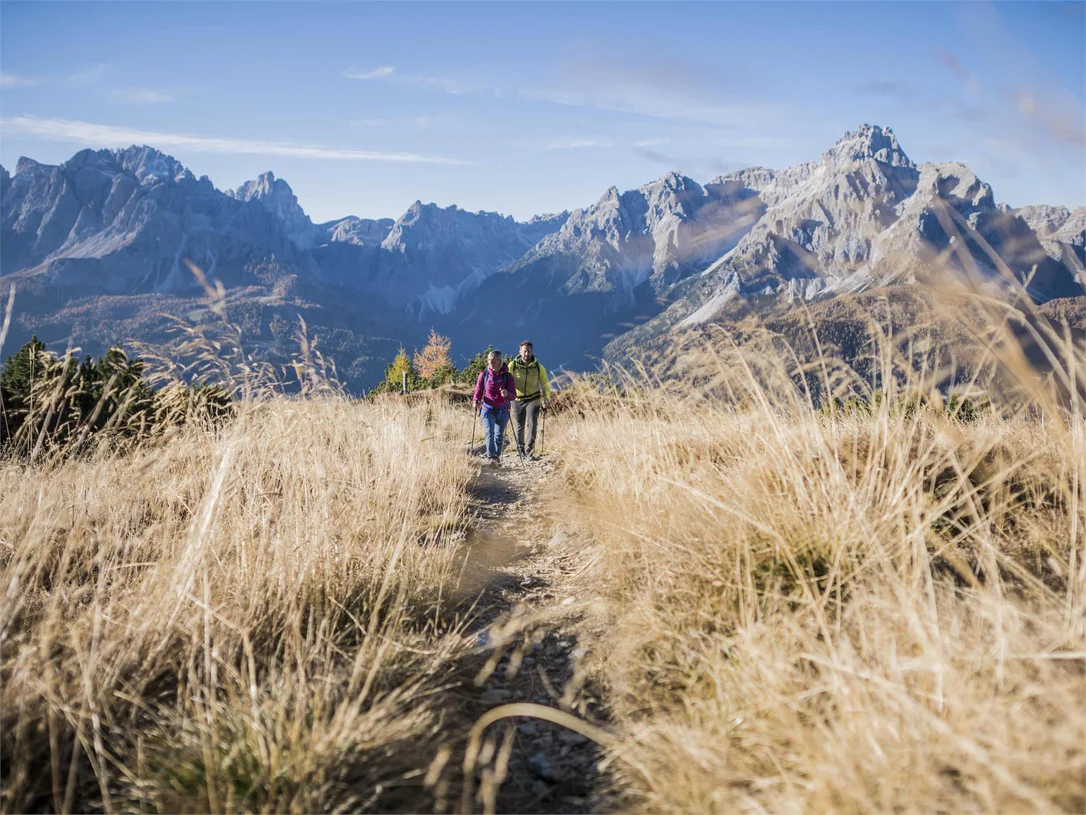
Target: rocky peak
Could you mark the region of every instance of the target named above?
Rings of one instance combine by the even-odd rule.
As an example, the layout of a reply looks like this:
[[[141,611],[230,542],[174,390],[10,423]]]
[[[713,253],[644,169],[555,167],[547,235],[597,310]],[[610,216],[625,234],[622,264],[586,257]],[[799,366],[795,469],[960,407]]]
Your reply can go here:
[[[692,184],[700,189],[700,185],[690,179],[677,170],[674,170],[667,173],[659,179],[656,183],[666,188],[677,190],[681,190],[685,189]]]
[[[848,132],[821,157],[822,165],[840,165],[869,160],[896,167],[916,168],[915,165],[902,150],[892,129],[874,125],[863,124],[858,130]]]
[[[270,209],[299,207],[291,186],[284,179],[277,179],[272,171],[266,171],[253,180],[245,182],[234,191],[228,190],[226,194],[243,201],[257,201]]]
[[[568,218],[570,214],[568,210],[564,210],[560,213],[548,213],[535,215],[522,224],[529,226],[535,226],[541,224],[552,224],[558,222],[562,222]]]
[[[533,246],[548,236],[560,230],[570,217],[568,210],[555,214],[551,213],[547,214],[535,215],[527,221],[518,224],[519,230],[529,247]]]
[[[774,182],[777,174],[771,169],[759,166],[717,176],[707,183],[706,187],[736,188],[740,187],[760,191]]]
[[[261,174],[257,179],[246,182],[233,191],[228,190],[226,194],[241,201],[258,203],[282,222],[294,243],[302,248],[309,248],[317,239],[319,228],[315,228],[310,219],[299,204],[293,190],[285,180],[276,178],[273,172],[268,171]]]
[[[1040,239],[1046,237],[1061,229],[1071,216],[1071,212],[1066,206],[1036,205],[1029,205],[1015,209],[1004,209],[1004,211],[1010,211],[1022,218],[1035,232]]]
[[[127,148],[112,151],[111,155],[120,168],[136,177],[140,184],[149,186],[155,184],[184,179],[194,179],[194,177],[182,164],[172,157],[146,145],[139,146],[133,145]],[[75,157],[94,151],[84,151]],[[99,155],[108,152],[99,150]]]
[[[618,202],[621,196],[620,192],[616,186],[612,185],[604,194],[600,199],[598,203],[600,205],[606,204],[610,202]]]
[[[28,157],[22,156],[17,160],[15,172],[16,175],[24,172],[31,171],[38,167],[45,166]]]
[[[649,221],[654,221],[669,214],[680,215],[684,217],[692,216],[706,198],[706,192],[699,183],[673,170],[658,180],[640,188],[637,192],[644,197],[648,207]]]
[[[927,192],[945,200],[956,208],[995,208],[994,196],[990,185],[980,179],[966,166],[958,162],[928,163],[922,166],[918,186],[920,191]]]
[[[322,224],[320,228],[324,231],[328,241],[334,243],[345,243],[361,246],[377,246],[386,238],[394,223],[393,219],[363,219],[356,216],[348,216],[347,218]]]

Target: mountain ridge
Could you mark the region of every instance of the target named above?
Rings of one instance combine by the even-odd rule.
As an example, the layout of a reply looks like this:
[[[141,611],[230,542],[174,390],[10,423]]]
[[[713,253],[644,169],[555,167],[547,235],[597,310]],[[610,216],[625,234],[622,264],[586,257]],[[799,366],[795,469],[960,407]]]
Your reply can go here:
[[[996,203],[991,187],[958,162],[914,164],[891,129],[867,124],[844,135],[817,159],[780,169],[753,167],[698,182],[675,170],[626,192],[612,186],[596,202],[575,210],[518,221],[509,216],[417,201],[396,219],[342,218],[314,225],[287,182],[270,170],[232,190],[219,190],[166,154],[145,145],[115,150],[82,150],[58,166],[21,158],[13,175],[0,166],[0,225],[3,231],[0,277],[12,280],[35,313],[22,315],[23,332],[68,304],[96,297],[152,296],[187,302],[200,291],[184,260],[200,266],[209,280],[278,304],[253,325],[262,338],[297,302],[351,336],[400,335],[409,343],[436,324],[461,348],[529,331],[557,362],[582,367],[601,354],[619,358],[631,346],[679,327],[727,316],[730,303],[752,300],[808,301],[884,285],[917,282],[950,255],[955,274],[979,270],[991,285],[1001,285],[994,264],[972,238],[959,263],[948,250],[954,230],[973,231],[1003,256],[1038,301],[1082,291],[1073,277],[1086,243],[1086,207],[1008,207]],[[357,367],[356,385],[372,381],[377,369]],[[86,324],[80,342],[106,327]],[[352,339],[340,344],[349,355]]]

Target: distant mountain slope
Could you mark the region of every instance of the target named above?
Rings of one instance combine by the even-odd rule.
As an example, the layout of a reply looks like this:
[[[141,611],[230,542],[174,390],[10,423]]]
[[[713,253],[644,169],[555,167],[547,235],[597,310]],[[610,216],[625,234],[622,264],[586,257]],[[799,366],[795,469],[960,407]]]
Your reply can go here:
[[[262,207],[248,205],[216,190],[207,177],[197,179],[177,161],[149,147],[80,152],[59,166],[44,165],[22,158],[15,175],[4,181],[0,199],[0,226],[3,236],[0,263],[4,276],[13,275],[34,292],[79,295],[195,291],[198,285],[183,261],[189,260],[226,286],[244,285],[284,274],[306,274],[316,271],[311,259],[294,245],[279,218]]]
[[[930,281],[946,274],[978,277],[994,288],[1006,287],[1005,272],[1025,283],[1037,301],[1083,293],[1072,268],[1051,258],[1024,219],[995,205],[991,188],[959,163],[915,165],[905,154],[891,130],[868,125],[847,134],[815,163],[790,168],[779,174],[761,168],[723,177],[765,206],[760,219],[736,245],[696,277],[669,292],[675,301],[663,314],[608,344],[607,355],[621,359],[656,336],[744,311],[746,301],[789,302],[820,299],[877,286]]]
[[[428,313],[449,314],[463,295],[474,290],[490,276],[518,259],[538,241],[561,226],[567,213],[535,220],[522,224],[510,217],[488,212],[468,212],[455,206],[441,207],[416,201],[393,225],[380,247],[370,285],[394,305],[404,306],[422,318]]]
[[[346,380],[357,386],[368,384],[400,343],[413,338],[371,302],[346,300],[322,280],[317,262],[291,236],[289,210],[274,206],[276,201],[294,201],[289,186],[268,174],[265,185],[252,185],[233,195],[216,190],[207,177],[198,179],[175,160],[148,147],[135,147],[124,150],[82,151],[57,167],[20,159],[15,175],[0,172],[0,274],[3,284],[16,283],[16,311],[4,352],[9,353],[33,333],[61,348],[70,342],[96,354],[111,342],[133,340],[169,344],[173,325],[167,314],[189,320],[207,318],[202,286],[188,264],[199,267],[208,285],[221,284],[228,295],[228,316],[246,330],[245,342],[257,358],[286,360],[295,349],[299,315],[324,337],[324,346],[335,346]]]
[[[647,282],[657,293],[665,290],[686,273],[724,252],[758,219],[758,205],[742,190],[734,190],[724,182],[703,186],[675,171],[650,184],[622,193],[613,187],[593,206],[573,212],[559,230],[545,238],[506,272],[513,274],[560,279],[560,290],[566,293],[606,292],[628,301],[638,287]]]
[[[464,358],[491,343],[508,348],[529,336],[551,366],[589,367],[603,354],[618,360],[697,326],[736,320],[753,311],[766,313],[884,286],[921,283],[948,275],[967,275],[997,292],[1017,277],[1038,302],[1079,294],[1086,241],[1086,209],[1036,206],[1014,211],[995,203],[991,188],[960,163],[914,164],[888,128],[866,125],[840,139],[817,160],[778,170],[755,167],[700,183],[676,172],[624,193],[613,187],[591,206],[521,222],[503,215],[416,202],[397,219],[344,218],[314,225],[287,182],[270,171],[225,193],[150,146],[80,152],[56,167],[21,158],[13,176],[0,167],[0,277],[17,285],[17,312],[12,344],[37,331],[54,344],[74,342],[92,350],[114,340],[163,338],[168,316],[200,314],[201,285],[191,267],[196,266],[209,285],[222,287],[258,353],[283,358],[299,315],[334,347],[340,370],[353,388],[373,385],[398,344],[419,345],[432,325],[452,338],[455,353]]]
[[[1083,264],[1086,264],[1086,206],[1077,208],[1072,211],[1063,206],[1033,205],[1012,210],[1014,214],[1022,218],[1034,232],[1050,256],[1056,261],[1069,261],[1072,254]]]
[[[208,285],[222,285],[229,295],[230,312],[241,316],[255,349],[285,354],[299,315],[336,342],[339,367],[352,386],[372,385],[399,343],[412,345],[425,335],[424,319],[452,311],[458,298],[560,227],[567,214],[540,216],[523,223],[492,213],[474,213],[417,202],[399,220],[349,218],[313,225],[287,182],[268,172],[232,191],[220,191],[205,177],[198,179],[173,158],[146,146],[121,150],[83,150],[57,167],[21,159],[13,176],[0,167],[0,277],[17,285],[17,314],[9,346],[37,332],[54,344],[74,343],[93,351],[114,340],[164,341],[171,323],[164,315],[199,315],[202,286],[189,264],[199,269]],[[375,343],[387,343],[378,356],[367,350]]]
[[[235,191],[226,190],[226,195],[242,201],[255,201],[278,219],[294,243],[301,249],[308,249],[317,241],[322,232],[321,228],[315,226],[298,203],[297,199],[288,183],[281,179],[277,179],[272,172],[268,170],[256,179],[243,184]]]

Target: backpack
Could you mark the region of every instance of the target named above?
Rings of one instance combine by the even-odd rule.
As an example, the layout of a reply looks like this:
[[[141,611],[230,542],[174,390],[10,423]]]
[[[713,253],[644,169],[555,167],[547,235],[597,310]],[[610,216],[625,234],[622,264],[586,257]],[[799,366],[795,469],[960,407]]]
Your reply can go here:
[[[500,415],[509,411],[511,403],[515,397],[515,379],[514,377],[513,388],[508,387],[508,380],[506,380],[506,390],[511,390],[513,394],[513,399],[511,399],[501,408],[489,405],[485,402],[485,392],[488,384],[493,375],[489,366],[484,369],[482,413],[484,417],[491,412],[496,412]],[[507,371],[504,376],[509,377],[510,373]]]

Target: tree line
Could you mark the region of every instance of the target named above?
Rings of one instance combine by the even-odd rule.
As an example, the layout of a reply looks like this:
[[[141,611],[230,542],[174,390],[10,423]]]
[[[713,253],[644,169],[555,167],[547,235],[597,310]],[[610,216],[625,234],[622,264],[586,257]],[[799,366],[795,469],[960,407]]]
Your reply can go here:
[[[410,356],[402,346],[393,361],[387,366],[383,380],[370,393],[396,393],[402,390],[406,373],[407,390],[412,391],[431,389],[450,384],[461,384],[474,385],[479,375],[486,366],[489,353],[493,350],[492,346],[474,356],[463,369],[458,369],[452,361],[450,354],[451,340],[431,329],[427,344]]]
[[[35,336],[7,360],[0,372],[0,453],[34,459],[46,451],[75,452],[90,440],[107,434],[116,439],[139,439],[197,418],[217,422],[232,411],[231,394],[224,388],[207,383],[187,384],[174,381],[160,388],[153,387],[146,377],[147,366],[140,358],[130,358],[120,346],[113,345],[98,359],[88,355],[80,361],[71,351],[58,358]]]

